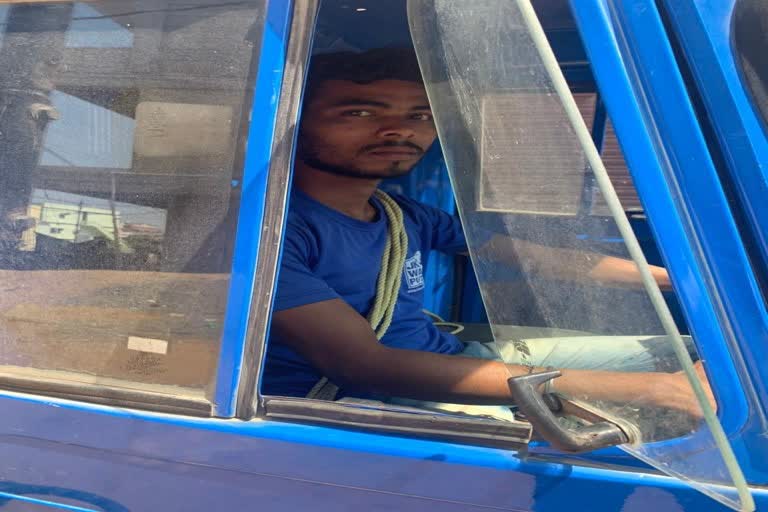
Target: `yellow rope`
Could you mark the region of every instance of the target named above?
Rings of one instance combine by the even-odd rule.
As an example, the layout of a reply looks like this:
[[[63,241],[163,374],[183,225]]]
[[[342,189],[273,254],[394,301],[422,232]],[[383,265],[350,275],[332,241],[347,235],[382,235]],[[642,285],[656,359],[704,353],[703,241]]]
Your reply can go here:
[[[402,211],[397,203],[387,194],[378,189],[375,194],[383,206],[388,220],[388,234],[382,259],[381,268],[377,282],[377,290],[375,300],[367,318],[378,339],[382,339],[391,323],[401,283],[403,269],[408,247],[407,235],[405,231]]]

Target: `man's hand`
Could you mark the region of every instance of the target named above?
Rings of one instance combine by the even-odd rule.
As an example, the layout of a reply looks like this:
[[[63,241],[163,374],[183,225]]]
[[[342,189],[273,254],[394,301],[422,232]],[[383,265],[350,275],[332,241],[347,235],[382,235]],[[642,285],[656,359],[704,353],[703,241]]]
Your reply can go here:
[[[598,282],[609,286],[642,288],[642,279],[637,265],[634,261],[579,249],[569,249],[547,246],[506,236],[495,236],[479,250],[483,258],[506,262],[511,265],[520,267],[524,272],[549,278],[588,284]],[[650,265],[650,272],[663,292],[672,289],[668,273],[663,267]]]
[[[669,381],[666,385],[666,392],[662,392],[658,398],[660,406],[683,411],[696,418],[703,419],[703,413],[700,405],[693,392],[692,386],[685,374],[682,371],[669,375]],[[705,373],[702,362],[700,361],[694,364],[697,375],[703,387],[711,406],[716,410],[717,406],[712,390]]]
[[[682,412],[700,420],[703,416],[701,407],[686,376],[682,371],[675,373],[649,372],[620,372],[584,370],[562,370],[563,376],[555,382],[556,389],[567,396],[584,400],[594,399],[660,409],[674,410]],[[717,407],[701,362],[697,362],[694,367],[712,406]]]

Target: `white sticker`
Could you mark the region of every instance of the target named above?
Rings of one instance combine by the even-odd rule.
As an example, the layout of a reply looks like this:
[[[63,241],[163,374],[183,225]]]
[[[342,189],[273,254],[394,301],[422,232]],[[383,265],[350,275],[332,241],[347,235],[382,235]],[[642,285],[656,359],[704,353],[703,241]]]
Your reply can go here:
[[[168,348],[168,342],[165,340],[140,337],[129,336],[128,340],[127,349],[132,350],[166,355]]]

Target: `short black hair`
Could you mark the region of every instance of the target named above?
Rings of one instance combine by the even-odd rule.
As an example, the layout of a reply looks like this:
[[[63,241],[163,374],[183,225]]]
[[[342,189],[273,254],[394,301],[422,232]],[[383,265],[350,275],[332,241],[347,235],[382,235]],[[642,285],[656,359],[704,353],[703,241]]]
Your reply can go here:
[[[361,52],[341,52],[318,54],[312,57],[307,78],[305,90],[305,102],[310,101],[313,94],[323,82],[330,80],[337,80],[350,81],[360,84],[365,84],[381,80],[398,80],[414,82],[424,84],[415,52],[412,48],[378,48]]]

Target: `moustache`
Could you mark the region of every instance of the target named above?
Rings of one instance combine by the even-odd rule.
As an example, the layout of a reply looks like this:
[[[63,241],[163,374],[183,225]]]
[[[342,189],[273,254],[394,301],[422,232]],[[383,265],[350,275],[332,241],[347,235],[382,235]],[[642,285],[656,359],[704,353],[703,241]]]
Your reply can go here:
[[[406,148],[412,150],[420,155],[424,153],[424,149],[421,147],[411,142],[407,141],[390,141],[366,146],[361,149],[361,153],[373,151],[380,149],[391,148]]]

